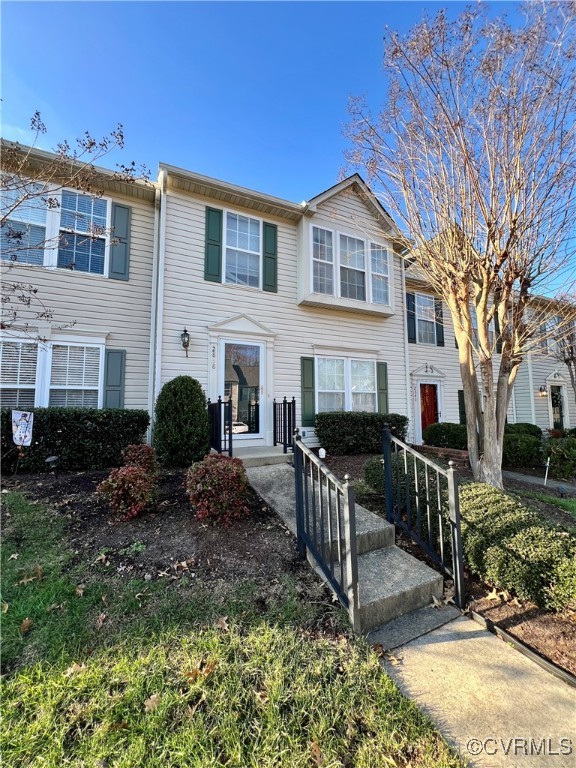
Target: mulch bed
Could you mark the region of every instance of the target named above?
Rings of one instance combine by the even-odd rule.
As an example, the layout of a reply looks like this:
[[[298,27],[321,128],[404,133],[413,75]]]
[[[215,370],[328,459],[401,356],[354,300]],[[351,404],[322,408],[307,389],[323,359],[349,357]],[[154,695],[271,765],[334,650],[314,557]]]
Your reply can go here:
[[[489,620],[522,642],[534,651],[563,669],[576,675],[576,614],[566,611],[558,614],[540,608],[529,602],[521,602],[506,593],[498,593],[470,574],[466,574],[466,589],[469,599],[467,607]],[[372,455],[353,456],[329,456],[325,460],[330,469],[341,479],[347,473],[355,480],[363,479],[363,466]],[[574,520],[568,513],[538,500],[524,499],[523,503],[528,504],[553,523],[574,528]],[[399,532],[397,536],[397,545],[424,561],[433,568],[437,568],[410,538]],[[364,506],[377,513],[384,514],[384,505],[380,496],[376,495],[362,499]],[[541,490],[536,486],[518,481],[505,481],[506,491],[524,490],[531,491]]]
[[[199,520],[194,515],[183,485],[185,471],[164,471],[160,478],[156,499],[151,509],[131,521],[120,520],[111,513],[105,501],[96,492],[96,487],[108,474],[104,471],[14,476],[2,478],[2,489],[21,492],[29,499],[58,510],[68,521],[67,532],[68,545],[74,553],[69,569],[82,562],[93,563],[98,557],[111,575],[134,579],[178,581],[186,577],[190,586],[209,583],[211,589],[218,590],[220,584],[236,584],[245,580],[257,583],[260,594],[276,593],[282,575],[290,574],[295,578],[299,599],[326,604],[326,611],[319,611],[318,631],[331,631],[334,611],[330,593],[320,583],[305,561],[298,559],[295,539],[261,498],[252,489],[248,500],[252,515],[236,522],[231,527],[215,526]]]

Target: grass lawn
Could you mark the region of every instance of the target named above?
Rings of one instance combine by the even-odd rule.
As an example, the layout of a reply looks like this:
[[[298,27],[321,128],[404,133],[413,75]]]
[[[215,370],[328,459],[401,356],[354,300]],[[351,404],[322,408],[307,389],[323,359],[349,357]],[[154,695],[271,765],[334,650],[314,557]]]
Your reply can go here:
[[[438,768],[463,765],[424,716],[398,690],[380,668],[375,651],[350,634],[339,611],[318,588],[318,600],[302,599],[297,575],[274,578],[263,604],[260,586],[246,579],[233,582],[130,578],[106,565],[106,554],[74,551],[68,547],[66,517],[15,493],[4,494],[4,540],[2,550],[3,720],[2,743],[3,765],[21,768],[29,766],[144,767],[276,766],[372,767],[391,766]]]
[[[576,522],[576,499],[562,498],[539,492],[526,491],[516,491],[517,495],[530,499],[535,499],[559,508],[569,513],[574,519],[575,524]]]

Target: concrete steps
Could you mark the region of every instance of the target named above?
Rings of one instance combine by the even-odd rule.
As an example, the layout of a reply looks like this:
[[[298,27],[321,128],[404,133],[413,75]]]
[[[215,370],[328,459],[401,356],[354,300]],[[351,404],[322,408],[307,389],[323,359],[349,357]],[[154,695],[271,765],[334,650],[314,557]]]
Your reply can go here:
[[[395,545],[395,526],[356,503],[356,515],[360,628],[363,633],[375,633],[383,631],[382,626],[430,606],[434,598],[441,599],[443,592],[443,576]],[[287,464],[273,466],[267,465],[253,466],[247,469],[249,481],[262,498],[277,512],[291,532],[296,534],[296,517],[293,467]],[[424,626],[439,619],[433,612],[424,622]],[[418,621],[406,621],[414,629],[421,620],[417,617]],[[327,524],[325,525],[326,546],[328,550]],[[432,608],[435,613],[440,614],[440,609]],[[315,562],[309,558],[313,567]]]
[[[279,464],[292,464],[293,460],[293,453],[290,451],[284,455],[282,446],[243,447],[236,443],[233,446],[233,456],[240,459],[246,468],[265,466],[271,466]]]

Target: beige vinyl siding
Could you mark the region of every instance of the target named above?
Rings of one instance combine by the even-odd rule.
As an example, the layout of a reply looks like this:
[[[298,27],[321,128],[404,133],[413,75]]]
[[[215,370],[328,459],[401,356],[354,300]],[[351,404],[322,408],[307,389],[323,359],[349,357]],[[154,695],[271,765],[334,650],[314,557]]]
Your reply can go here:
[[[377,361],[388,361],[390,411],[407,413],[404,358],[404,320],[401,312],[390,319],[297,304],[298,252],[298,226],[292,222],[267,216],[262,218],[278,225],[278,293],[268,293],[240,286],[212,283],[204,280],[205,206],[220,207],[213,200],[168,191],[166,212],[165,277],[162,346],[162,383],[184,373],[195,376],[209,395],[216,396],[218,392],[208,392],[209,346],[209,327],[243,314],[275,333],[273,381],[268,384],[269,412],[272,398],[295,397],[299,422],[301,393],[300,357],[314,355],[314,344],[333,345],[349,357],[360,356],[359,348],[377,351]],[[402,306],[399,260],[394,260],[394,288],[398,307]],[[180,333],[185,325],[191,333],[191,339],[188,359],[180,347]],[[325,221],[332,210],[339,210],[339,203],[333,200],[320,206],[319,220]],[[370,221],[370,213],[362,206],[363,221]],[[254,212],[235,207],[241,213],[254,216]],[[306,220],[315,224],[317,220],[315,216]]]
[[[130,198],[115,195],[113,201],[132,207],[129,281],[115,280],[102,276],[67,270],[21,265],[10,268],[2,262],[2,279],[30,283],[38,289],[38,297],[54,313],[51,326],[54,333],[63,325],[65,334],[106,333],[106,348],[126,349],[125,407],[148,409],[149,353],[151,320],[153,239],[154,227],[154,209],[152,204]]]

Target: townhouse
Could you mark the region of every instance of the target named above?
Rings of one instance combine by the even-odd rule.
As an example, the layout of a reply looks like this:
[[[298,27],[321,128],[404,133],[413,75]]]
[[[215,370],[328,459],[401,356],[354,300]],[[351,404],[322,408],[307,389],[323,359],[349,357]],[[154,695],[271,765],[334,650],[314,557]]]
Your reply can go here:
[[[296,421],[306,442],[315,443],[314,416],[322,410],[361,410],[402,413],[410,416],[410,440],[420,444],[424,427],[435,421],[464,421],[463,402],[456,346],[447,309],[395,250],[396,226],[357,173],[300,205],[161,163],[157,183],[126,183],[107,170],[99,170],[100,197],[64,187],[51,193],[58,205],[17,205],[2,232],[2,279],[35,285],[54,318],[36,319],[27,329],[17,322],[1,339],[2,404],[22,408],[48,405],[145,408],[151,411],[163,383],[183,373],[198,378],[208,398],[231,398],[236,442],[249,446],[272,445],[273,400],[296,399]],[[544,428],[576,426],[576,409],[566,369],[542,348],[522,365],[509,410],[509,421],[530,421]],[[23,232],[14,261],[6,227]],[[12,201],[4,194],[3,209]],[[50,157],[38,151],[39,162]]]

